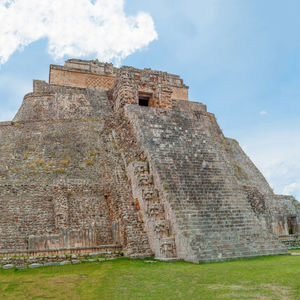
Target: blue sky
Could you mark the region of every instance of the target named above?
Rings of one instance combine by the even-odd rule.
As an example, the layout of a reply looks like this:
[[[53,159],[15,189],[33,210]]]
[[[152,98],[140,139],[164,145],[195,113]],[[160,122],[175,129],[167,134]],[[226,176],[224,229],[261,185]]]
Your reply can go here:
[[[5,47],[8,38],[0,27],[0,61],[5,56],[0,67],[0,120],[10,120],[20,105],[24,94],[31,91],[32,79],[48,79],[49,63],[62,64],[64,60],[73,57],[80,57],[84,59],[104,59],[140,68],[149,67],[170,72],[180,75],[190,87],[190,100],[206,103],[209,111],[215,114],[226,136],[237,139],[246,152],[261,170],[277,193],[290,193],[300,198],[300,118],[300,20],[298,16],[300,9],[300,2],[296,0],[182,0],[109,0],[93,1],[101,12],[97,14],[81,7],[87,0],[77,0],[78,10],[72,7],[70,0],[60,0],[69,8],[70,16],[65,18],[64,25],[58,16],[54,22],[38,20],[39,9],[43,12],[52,10],[52,17],[57,12],[52,5],[36,9],[35,23],[21,30],[14,18],[27,20],[26,7],[15,12],[12,8],[8,17],[6,10],[0,10],[0,20],[4,21],[9,17],[12,34],[19,30],[18,44]],[[82,21],[87,17],[98,20],[109,25],[102,36],[98,27]],[[34,0],[30,1],[16,0],[21,5],[28,5],[28,12],[32,11],[32,7],[40,6],[40,1]],[[0,0],[0,5],[10,6],[10,1]],[[69,42],[69,48],[60,43],[61,39]],[[80,28],[71,22],[75,15]],[[17,15],[19,11],[24,11],[23,15]],[[76,28],[76,33],[72,33],[72,27]],[[71,35],[61,35],[66,32]],[[36,32],[35,28],[41,28]]]

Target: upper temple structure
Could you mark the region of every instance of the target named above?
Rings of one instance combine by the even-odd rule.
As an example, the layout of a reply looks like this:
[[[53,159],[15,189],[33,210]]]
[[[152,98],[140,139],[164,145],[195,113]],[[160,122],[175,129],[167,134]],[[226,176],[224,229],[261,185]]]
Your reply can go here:
[[[23,102],[13,121],[0,123],[0,255],[12,255],[27,254],[32,256],[43,253],[77,253],[91,251],[121,251],[126,257],[154,257],[165,260],[181,259],[192,262],[213,261],[287,253],[287,249],[300,244],[300,203],[291,196],[275,195],[266,180],[240,147],[237,141],[224,137],[214,115],[207,112],[205,104],[189,101],[188,88],[179,76],[159,71],[129,67],[116,68],[111,64],[71,59],[64,66],[50,65],[49,82],[34,80],[32,93],[25,95]]]

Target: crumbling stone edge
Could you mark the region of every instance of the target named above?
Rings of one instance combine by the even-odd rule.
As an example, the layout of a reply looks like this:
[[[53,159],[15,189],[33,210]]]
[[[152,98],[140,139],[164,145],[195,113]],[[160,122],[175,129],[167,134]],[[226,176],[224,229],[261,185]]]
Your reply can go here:
[[[123,253],[120,251],[110,251],[104,254],[100,252],[72,254],[68,253],[59,255],[35,256],[36,257],[31,256],[7,257],[0,257],[0,268],[5,270],[14,268],[19,270],[28,268],[31,269],[40,267],[53,266],[71,265],[90,262],[101,262],[118,258],[123,256]]]

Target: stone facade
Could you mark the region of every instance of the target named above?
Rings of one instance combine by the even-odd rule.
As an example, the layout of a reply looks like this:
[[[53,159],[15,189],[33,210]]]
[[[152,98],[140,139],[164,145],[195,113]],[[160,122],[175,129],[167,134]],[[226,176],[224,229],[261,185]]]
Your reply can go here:
[[[178,79],[178,82],[172,80],[168,73],[146,70],[140,70],[129,67],[122,67],[119,71],[112,90],[112,99],[114,104],[114,108],[117,110],[126,104],[130,104],[141,105],[141,101],[146,101],[144,105],[152,107],[170,109],[172,108],[172,99],[179,95],[175,94],[172,98],[173,93],[172,84],[177,83],[179,89],[183,84],[182,80]]]
[[[170,98],[175,99],[188,100],[188,87],[184,84],[182,79],[177,75],[159,71],[153,71],[149,69],[140,70],[129,67],[123,67],[120,69],[115,68],[112,64],[104,63],[97,61],[86,61],[75,59],[67,60],[64,66],[50,65],[49,80],[49,84],[54,85],[65,86],[81,88],[85,88],[89,86],[96,87],[100,87],[109,90],[113,88],[116,78],[121,80],[123,84],[126,80],[131,82],[131,84],[137,84],[142,90],[149,89],[145,92],[150,94],[156,93],[153,97],[152,102],[159,101],[166,95],[161,95],[166,88],[168,96],[171,90],[172,94]],[[159,107],[157,103],[155,107]]]
[[[66,61],[65,66],[50,65],[49,79],[49,83],[53,85],[67,86],[81,88],[86,88],[87,86],[100,87],[109,90],[113,86],[117,69],[111,64],[105,63],[101,63],[97,61],[85,61],[74,59]]]
[[[299,240],[300,204],[293,197],[275,195],[262,175],[234,140],[224,137],[213,114],[207,112],[204,104],[188,101],[187,88],[179,76],[148,69],[140,70],[130,67],[115,68],[110,64],[105,64],[94,61],[68,60],[64,67],[50,66],[50,84],[36,79],[33,83],[33,92],[25,95],[23,103],[13,121],[0,123],[0,254],[69,252],[74,253],[85,252],[91,249],[116,249],[131,257],[154,256],[162,260],[182,259],[195,262],[224,260],[245,257],[286,253],[286,245],[291,246]]]

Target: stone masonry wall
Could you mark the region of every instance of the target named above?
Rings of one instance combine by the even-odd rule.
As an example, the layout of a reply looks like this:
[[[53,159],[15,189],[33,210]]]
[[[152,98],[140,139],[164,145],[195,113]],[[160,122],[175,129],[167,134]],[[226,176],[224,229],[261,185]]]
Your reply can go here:
[[[117,110],[121,107],[126,104],[139,104],[139,96],[149,96],[149,106],[170,109],[172,108],[172,89],[169,83],[167,73],[157,72],[146,70],[138,70],[131,67],[123,67],[119,70],[112,92],[112,96],[115,110]]]
[[[284,235],[290,235],[288,225],[288,219],[292,217],[295,218],[295,226],[294,231],[292,235],[295,234],[299,236],[300,232],[300,204],[294,197],[285,195],[275,195],[270,198],[268,202],[269,208],[271,212],[271,225],[274,232],[279,236]],[[292,238],[292,236],[289,237]]]
[[[50,70],[50,76],[49,80],[51,84],[56,85],[68,86],[70,87],[85,88],[89,86],[98,87],[104,88],[104,89],[108,90],[112,88],[116,76],[110,75],[98,74],[88,73],[80,71],[77,71],[59,68],[53,65]]]
[[[101,156],[97,140],[97,131],[100,125],[95,121],[88,122],[68,121],[54,122],[56,123],[19,123],[9,126],[0,127],[1,155],[0,166],[2,191],[0,195],[1,211],[0,227],[2,230],[0,248],[5,249],[26,249],[29,235],[45,235],[58,233],[65,228],[72,228],[78,230],[84,230],[92,226],[98,229],[98,245],[112,243],[111,222],[103,194],[104,186],[95,181],[101,174]],[[67,247],[63,243],[59,247]],[[11,245],[11,238],[15,244]]]
[[[273,194],[272,190],[264,177],[258,169],[244,152],[239,145],[237,141],[232,139],[226,138],[226,144],[224,145],[226,149],[228,154],[232,159],[234,165],[235,171],[235,176],[241,185],[248,186],[256,187],[260,193],[265,194]]]
[[[256,216],[242,191],[234,174],[235,170],[230,157],[229,158],[224,147],[225,141],[213,115],[203,111],[203,106],[199,105],[199,110],[195,104],[194,111],[165,110],[157,108],[141,107],[133,105],[125,105],[125,113],[133,127],[139,143],[146,155],[152,171],[155,185],[161,193],[161,200],[175,234],[177,254],[179,258],[192,261],[210,261],[270,254],[285,253],[285,249],[264,223]]]
[[[39,82],[35,81],[34,86],[35,91],[24,96],[24,100],[13,121],[17,122],[20,121],[42,121],[51,120],[74,119],[79,119],[99,116],[101,109],[106,109],[105,103],[100,103],[99,99],[92,96],[93,88],[88,89],[64,87],[59,86],[49,85],[43,82]],[[100,89],[104,93],[104,89]]]
[[[46,234],[51,232],[55,232],[55,227],[52,197],[43,189],[46,187],[37,187],[33,185],[19,185],[1,184],[0,189],[0,210],[1,214],[0,227],[0,232],[1,238],[0,249],[26,249],[28,246],[28,236],[38,234]]]
[[[296,222],[293,234],[300,234],[300,204],[295,198],[291,196],[275,195],[267,182],[261,173],[240,147],[237,141],[227,138],[224,146],[228,155],[231,159],[234,167],[234,174],[239,184],[244,191],[248,201],[257,217],[268,226],[267,227],[277,235],[289,235],[288,221],[290,217],[294,217]],[[292,239],[292,236],[288,237]]]
[[[130,188],[126,180],[124,162],[111,132],[116,124],[111,105],[104,90],[95,88],[81,89],[41,85],[36,88],[43,88],[44,92],[35,92],[26,97],[16,117],[13,122],[0,123],[0,143],[1,147],[0,166],[0,208],[0,250],[31,250],[45,250],[49,247],[59,248],[90,247],[105,245],[122,244],[124,252],[130,256],[146,256],[151,254],[147,237],[131,197]]]
[[[65,66],[52,65],[50,66],[49,79],[49,83],[52,85],[66,86],[78,88],[95,87],[100,87],[106,90],[112,89],[119,69],[114,68],[112,64],[104,63],[97,61],[86,61],[74,59],[66,61]],[[146,69],[142,70],[134,69],[134,73],[139,74],[150,74],[155,81],[158,77],[163,77],[169,87],[172,91],[172,99],[188,100],[188,87],[184,84],[182,79],[177,75],[166,73],[167,72],[154,71],[150,69]],[[121,67],[126,69],[127,67]]]
[[[0,253],[50,253],[68,250],[75,253],[92,249],[122,249],[125,256],[140,257],[154,255],[161,259],[183,259],[194,262],[223,260],[237,258],[286,253],[286,248],[275,235],[284,235],[286,244],[295,244],[300,232],[300,205],[293,197],[275,195],[263,176],[235,141],[224,137],[213,114],[208,113],[204,104],[188,101],[187,87],[179,76],[147,69],[140,70],[129,67],[115,68],[110,64],[105,64],[94,61],[68,60],[64,66],[50,66],[50,84],[36,79],[33,84],[33,92],[25,95],[23,103],[13,121],[0,123]],[[149,96],[149,107],[139,106],[139,96]]]

